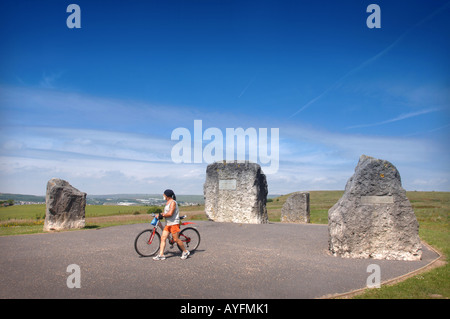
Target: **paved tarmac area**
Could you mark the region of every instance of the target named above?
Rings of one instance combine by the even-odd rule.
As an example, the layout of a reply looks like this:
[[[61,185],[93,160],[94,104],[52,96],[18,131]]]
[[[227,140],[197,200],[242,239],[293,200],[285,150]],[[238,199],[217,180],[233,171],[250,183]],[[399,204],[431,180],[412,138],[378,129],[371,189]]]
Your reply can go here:
[[[371,264],[380,265],[382,282],[423,267],[439,256],[424,245],[422,261],[395,261],[364,259],[346,259],[328,255],[328,234],[326,225],[273,223],[260,225],[224,223],[200,221],[196,223],[201,236],[200,247],[186,260],[180,260],[181,253],[175,248],[166,252],[167,260],[155,261],[150,257],[141,257],[134,251],[134,239],[141,230],[148,228],[148,224],[137,224],[95,229],[42,234],[0,237],[0,298],[215,298],[250,299],[317,298],[326,295],[346,292],[365,287],[368,276],[367,267]],[[69,275],[66,268],[73,263],[80,267],[81,288],[68,288],[66,283]]]

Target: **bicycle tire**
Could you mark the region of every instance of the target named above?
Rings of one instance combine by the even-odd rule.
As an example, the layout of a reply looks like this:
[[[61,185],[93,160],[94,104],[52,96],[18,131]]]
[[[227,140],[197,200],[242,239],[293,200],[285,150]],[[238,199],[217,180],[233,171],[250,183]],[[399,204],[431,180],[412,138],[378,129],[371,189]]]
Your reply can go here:
[[[148,257],[152,256],[156,254],[160,248],[161,239],[160,234],[156,231],[153,239],[151,244],[148,244],[151,234],[152,236],[153,229],[146,229],[137,235],[134,245],[136,251],[140,256],[144,257]]]
[[[180,232],[179,237],[182,241],[185,246],[185,248],[191,252],[196,250],[200,244],[201,238],[199,233],[196,229],[191,227],[186,227],[188,228],[185,228]],[[178,244],[177,245],[178,248],[181,252],[182,250]]]

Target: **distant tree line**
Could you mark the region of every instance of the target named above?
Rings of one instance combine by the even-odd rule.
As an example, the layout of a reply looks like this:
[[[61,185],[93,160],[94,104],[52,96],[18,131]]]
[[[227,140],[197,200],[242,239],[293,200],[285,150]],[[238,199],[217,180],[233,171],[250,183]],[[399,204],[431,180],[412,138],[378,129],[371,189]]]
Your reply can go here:
[[[6,200],[1,200],[0,202],[0,206],[6,207],[9,206],[13,206],[14,204],[14,200],[10,199]]]

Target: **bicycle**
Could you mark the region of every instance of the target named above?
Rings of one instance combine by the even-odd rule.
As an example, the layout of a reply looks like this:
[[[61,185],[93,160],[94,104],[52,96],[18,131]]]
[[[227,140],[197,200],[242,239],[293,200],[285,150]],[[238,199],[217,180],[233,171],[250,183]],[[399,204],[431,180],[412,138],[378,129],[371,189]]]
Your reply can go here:
[[[157,230],[158,226],[162,231],[164,228],[161,222],[162,218],[158,218],[155,214],[151,214],[154,218],[151,224],[154,226],[153,229],[146,229],[139,233],[136,238],[134,244],[136,252],[143,257],[149,257],[155,255],[160,248],[161,236]],[[179,233],[179,237],[183,243],[186,249],[192,252],[196,250],[200,243],[200,234],[194,227],[186,227]],[[181,222],[181,221],[188,216],[185,215],[180,217],[180,227],[185,225],[196,224],[192,222]],[[173,248],[175,242],[171,233],[168,237],[170,248]],[[182,251],[182,250],[177,243],[178,250]]]

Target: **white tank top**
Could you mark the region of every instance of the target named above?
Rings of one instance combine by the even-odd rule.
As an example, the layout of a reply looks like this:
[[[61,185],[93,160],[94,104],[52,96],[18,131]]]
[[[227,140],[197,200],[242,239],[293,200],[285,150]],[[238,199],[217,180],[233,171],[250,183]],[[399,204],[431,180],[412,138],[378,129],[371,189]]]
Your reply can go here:
[[[171,200],[173,201],[170,201],[165,205],[164,214],[168,213],[170,211],[170,207],[172,202],[175,202],[175,208],[174,212],[171,217],[166,217],[167,226],[177,225],[180,223],[178,206],[177,202],[175,200]]]

